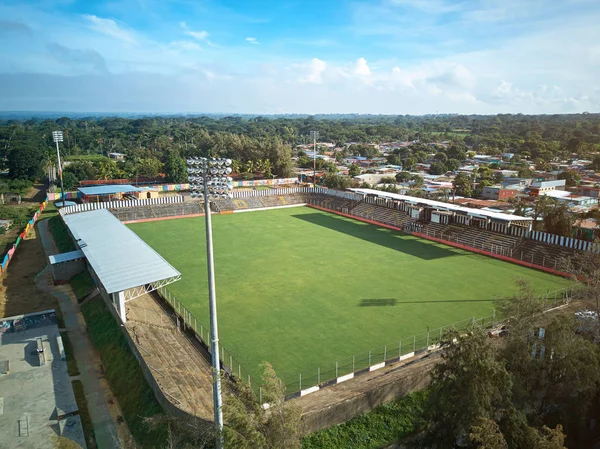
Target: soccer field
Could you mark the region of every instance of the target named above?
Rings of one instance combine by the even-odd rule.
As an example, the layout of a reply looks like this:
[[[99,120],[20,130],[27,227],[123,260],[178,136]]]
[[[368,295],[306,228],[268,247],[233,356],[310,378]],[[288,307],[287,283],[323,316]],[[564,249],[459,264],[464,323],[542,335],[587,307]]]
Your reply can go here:
[[[289,384],[297,382],[301,371],[303,376],[316,375],[318,366],[330,370],[337,360],[354,356],[387,344],[398,346],[401,339],[412,343],[413,336],[465,319],[491,316],[495,299],[514,295],[518,289],[515,282],[518,277],[528,279],[539,294],[566,287],[570,281],[541,272],[306,207],[212,216],[220,342],[255,378],[261,361],[270,361],[280,377]],[[169,290],[207,327],[209,321],[204,224],[204,217],[131,224],[130,228],[182,273],[182,280],[169,286]]]

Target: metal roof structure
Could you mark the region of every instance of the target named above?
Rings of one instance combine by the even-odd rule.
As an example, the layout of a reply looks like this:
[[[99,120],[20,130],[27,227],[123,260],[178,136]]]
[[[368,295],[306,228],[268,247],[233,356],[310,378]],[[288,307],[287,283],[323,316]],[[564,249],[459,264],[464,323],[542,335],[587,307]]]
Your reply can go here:
[[[83,251],[79,250],[68,252],[49,256],[49,262],[51,265],[61,263],[67,262],[80,259],[85,258]]]
[[[81,187],[77,189],[85,196],[96,195],[107,195],[121,193],[126,193],[137,192],[141,190],[140,188],[132,186],[133,185],[124,184],[122,185],[112,185],[89,187]]]
[[[388,198],[416,205],[423,205],[445,211],[459,212],[471,216],[484,217],[503,221],[518,222],[528,222],[532,221],[532,217],[524,217],[505,213],[485,211],[481,209],[470,208],[453,204],[421,198],[403,195],[371,189],[352,188],[351,191],[366,195],[375,195],[382,198]]]
[[[125,292],[125,301],[130,300],[181,279],[181,274],[145,242],[106,209],[100,209],[63,216],[64,220],[69,229],[107,293]]]

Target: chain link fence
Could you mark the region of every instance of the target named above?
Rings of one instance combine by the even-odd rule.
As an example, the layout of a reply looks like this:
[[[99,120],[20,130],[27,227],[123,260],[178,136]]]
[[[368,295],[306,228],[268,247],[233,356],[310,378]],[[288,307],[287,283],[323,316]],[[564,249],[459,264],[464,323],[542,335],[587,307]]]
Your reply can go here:
[[[323,387],[329,384],[337,383],[339,379],[349,375],[359,375],[408,358],[438,347],[446,332],[451,329],[460,331],[465,330],[472,326],[477,326],[483,329],[491,329],[497,326],[501,321],[502,317],[497,316],[494,310],[492,315],[478,318],[472,317],[440,327],[426,330],[426,332],[383,345],[361,353],[324,363],[312,370],[303,371],[296,376],[283,378],[286,388],[286,395],[291,396],[316,386]],[[197,320],[189,310],[166,288],[162,287],[157,292],[173,309],[180,322],[181,328],[193,331],[197,340],[210,352],[210,329]],[[220,345],[219,352],[222,368],[225,372],[249,383],[260,399],[261,394],[260,381],[257,375],[258,367],[254,367],[250,370],[243,366],[229,350]],[[559,290],[548,292],[540,297],[547,302],[547,308],[556,307],[569,301],[576,292],[575,287],[568,287]]]

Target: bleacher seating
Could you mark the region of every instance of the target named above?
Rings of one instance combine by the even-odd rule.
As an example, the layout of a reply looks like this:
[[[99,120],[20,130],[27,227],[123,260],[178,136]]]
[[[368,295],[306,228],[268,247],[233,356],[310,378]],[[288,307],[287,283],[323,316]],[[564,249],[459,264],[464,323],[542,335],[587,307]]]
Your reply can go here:
[[[185,201],[187,202],[154,205],[139,207],[119,208],[109,209],[120,221],[131,221],[178,216],[198,214],[204,213],[204,209],[203,204],[199,201]]]
[[[352,215],[386,224],[400,228],[402,228],[408,223],[415,223],[419,221],[409,216],[406,212],[377,205],[361,202],[351,210]]]
[[[571,257],[576,254],[575,250],[557,245],[549,244],[527,239],[524,239],[518,247],[514,249],[513,257],[524,261],[551,268],[561,269],[562,259]]]

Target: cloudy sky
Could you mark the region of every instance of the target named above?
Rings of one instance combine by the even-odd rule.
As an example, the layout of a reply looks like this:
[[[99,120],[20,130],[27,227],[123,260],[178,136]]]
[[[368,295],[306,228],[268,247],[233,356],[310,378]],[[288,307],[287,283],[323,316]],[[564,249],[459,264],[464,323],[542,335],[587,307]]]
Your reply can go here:
[[[395,114],[520,112],[525,113],[600,112],[600,0],[257,0],[35,0],[25,1],[1,0],[0,5],[0,111],[151,112],[324,113],[346,112]]]

